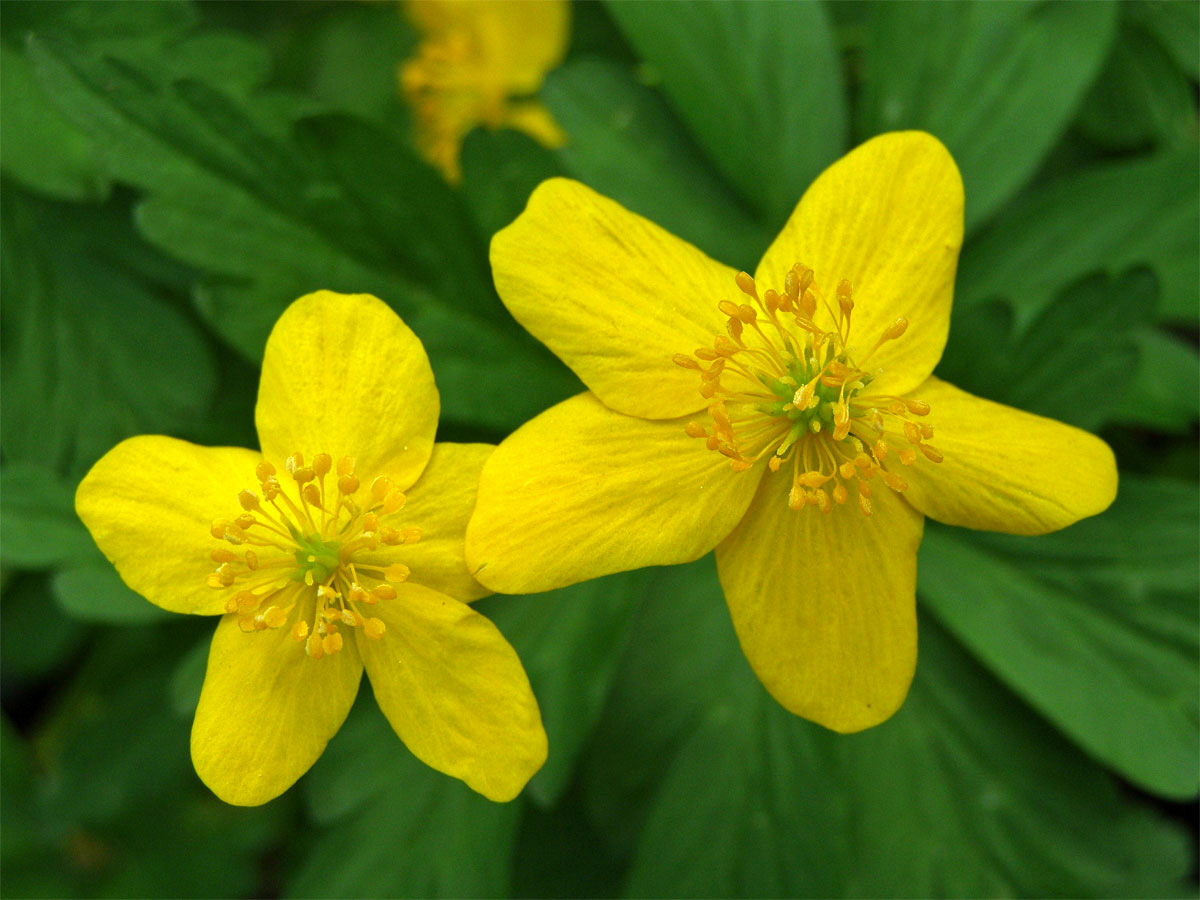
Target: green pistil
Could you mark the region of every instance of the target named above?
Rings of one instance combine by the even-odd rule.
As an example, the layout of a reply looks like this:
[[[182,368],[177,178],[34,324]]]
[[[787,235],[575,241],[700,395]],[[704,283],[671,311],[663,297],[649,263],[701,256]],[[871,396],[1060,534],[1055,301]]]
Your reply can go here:
[[[834,411],[841,393],[841,388],[828,386],[818,382],[813,393],[817,403],[805,410],[783,408],[790,404],[799,386],[811,380],[820,368],[816,362],[793,358],[789,362],[787,375],[776,379],[760,374],[759,381],[779,399],[775,402],[760,404],[757,408],[766,415],[789,420],[792,424],[787,435],[777,450],[780,455],[805,434],[822,432],[831,433],[835,430]],[[861,378],[864,387],[872,378],[867,375]]]
[[[324,541],[317,534],[306,537],[296,536],[298,547],[294,554],[298,567],[291,577],[298,582],[314,584],[324,582],[336,571],[340,564],[340,543],[336,541]],[[311,579],[307,576],[311,573]]]

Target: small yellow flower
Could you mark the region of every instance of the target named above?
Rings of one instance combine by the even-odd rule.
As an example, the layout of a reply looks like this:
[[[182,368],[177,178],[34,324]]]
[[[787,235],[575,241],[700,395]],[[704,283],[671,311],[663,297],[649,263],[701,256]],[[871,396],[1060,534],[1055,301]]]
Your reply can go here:
[[[857,731],[889,718],[906,697],[916,663],[915,565],[925,515],[955,525],[1025,534],[1048,533],[1108,507],[1118,478],[1108,445],[1078,429],[969,395],[931,375],[945,345],[964,216],[960,173],[945,148],[928,134],[909,132],[878,136],[833,165],[810,187],[752,276],[735,271],[578,183],[558,178],[538,187],[523,214],[492,241],[491,256],[498,293],[516,318],[575,370],[590,390],[547,410],[504,441],[485,466],[466,544],[468,565],[482,583],[505,593],[545,590],[616,571],[695,560],[715,547],[720,578],[742,648],[759,679],[786,709],[839,731]]]
[[[320,292],[299,299],[277,321],[266,348],[255,416],[262,451],[204,447],[163,436],[133,437],[109,451],[77,488],[76,509],[99,546],[130,587],[166,610],[219,616],[192,733],[191,756],[199,776],[222,800],[239,805],[259,805],[283,793],[315,762],[350,710],[365,666],[379,705],[401,739],[418,758],[496,801],[514,798],[546,759],[547,743],[535,698],[516,653],[493,624],[464,603],[488,594],[467,572],[463,555],[463,533],[490,445],[433,443],[440,403],[429,362],[420,341],[386,305],[374,297]]]
[[[549,147],[562,146],[566,137],[551,115],[535,97],[547,73],[563,60],[569,36],[569,3],[564,0],[410,0],[404,8],[423,37],[415,56],[399,67],[401,89],[415,112],[420,150],[454,184],[460,180],[459,154],[464,137],[476,126],[518,129]]]

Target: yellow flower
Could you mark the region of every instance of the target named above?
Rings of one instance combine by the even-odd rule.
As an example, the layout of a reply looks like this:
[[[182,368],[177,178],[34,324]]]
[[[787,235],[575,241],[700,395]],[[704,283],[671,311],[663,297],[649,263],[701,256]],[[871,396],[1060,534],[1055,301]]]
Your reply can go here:
[[[312,766],[350,711],[365,665],[377,701],[399,737],[418,758],[496,801],[514,798],[546,759],[547,743],[535,698],[515,652],[492,623],[463,603],[488,594],[468,574],[463,556],[463,533],[490,445],[433,443],[441,404],[421,341],[387,306],[374,297],[319,292],[297,300],[277,322],[266,347],[255,418],[262,450],[202,447],[164,436],[138,436],[120,444],[99,460],[77,489],[77,512],[127,584],[156,605],[175,612],[219,616],[191,738],[192,760],[201,779],[223,800],[237,805],[259,805],[281,794]]]
[[[549,147],[562,146],[566,137],[551,115],[535,97],[547,73],[563,60],[569,36],[569,4],[564,0],[410,0],[404,8],[422,36],[416,55],[399,67],[401,89],[415,112],[420,151],[454,184],[460,180],[459,154],[464,137],[476,126],[518,129]]]
[[[858,731],[888,718],[904,701],[916,665],[915,564],[925,515],[955,525],[1033,535],[1053,530],[1104,510],[1115,496],[1117,470],[1107,444],[1078,429],[969,395],[931,375],[946,341],[964,213],[961,178],[945,147],[926,133],[887,134],[865,143],[824,172],[806,193],[752,276],[735,271],[576,182],[558,179],[540,185],[522,215],[492,241],[491,256],[498,293],[516,318],[575,370],[590,390],[548,410],[506,439],[484,467],[477,505],[467,530],[467,562],[481,583],[504,593],[545,590],[616,571],[694,560],[715,547],[720,579],[743,651],[765,687],[786,709],[838,731]]]

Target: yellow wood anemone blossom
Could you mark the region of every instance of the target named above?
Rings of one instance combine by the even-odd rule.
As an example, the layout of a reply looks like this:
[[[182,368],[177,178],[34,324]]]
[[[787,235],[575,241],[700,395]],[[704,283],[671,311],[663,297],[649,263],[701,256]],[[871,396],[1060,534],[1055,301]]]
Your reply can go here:
[[[467,530],[466,553],[474,577],[498,592],[533,592],[635,567],[691,561],[715,548],[720,579],[742,649],[764,686],[787,710],[838,731],[857,731],[889,718],[906,697],[916,663],[915,563],[925,515],[950,524],[1022,534],[1045,533],[1106,509],[1118,483],[1113,455],[1104,442],[1076,428],[972,396],[931,375],[947,339],[956,264],[963,234],[963,191],[959,172],[945,148],[927,133],[907,132],[877,136],[833,165],[815,180],[752,275],[735,271],[582,185],[562,178],[539,185],[523,214],[492,241],[491,257],[497,289],[513,316],[575,370],[589,389],[539,415],[505,440],[484,467],[477,505]]]
[[[191,738],[192,761],[199,776],[220,798],[235,805],[259,805],[281,794],[311,767],[347,716],[366,668],[377,702],[400,738],[418,758],[496,801],[514,798],[547,758],[547,740],[527,676],[514,650],[492,623],[465,603],[488,593],[467,573],[462,540],[482,467],[493,446],[433,442],[441,403],[421,341],[376,297],[320,292],[299,299],[280,317],[267,343],[255,412],[262,453],[240,448],[204,447],[163,436],[140,436],[121,442],[95,465],[77,489],[76,511],[129,587],[160,607],[179,613],[219,616]]]
[[[563,145],[566,137],[547,109],[535,97],[547,73],[563,60],[569,39],[569,3],[565,0],[412,0],[403,6],[422,37],[415,56],[400,65],[399,76],[403,94],[415,112],[418,145],[424,156],[454,184],[460,180],[459,154],[464,137],[476,126],[519,129],[549,148]]]

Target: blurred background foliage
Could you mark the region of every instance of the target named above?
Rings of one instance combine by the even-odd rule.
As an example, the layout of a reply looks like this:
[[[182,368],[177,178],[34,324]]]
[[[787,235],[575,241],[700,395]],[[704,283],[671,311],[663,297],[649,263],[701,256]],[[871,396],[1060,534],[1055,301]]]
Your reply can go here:
[[[1130,2],[574,4],[570,52],[540,94],[571,139],[553,152],[515,132],[475,130],[463,146],[463,184],[454,189],[415,155],[395,72],[418,40],[393,3],[6,2],[2,22],[2,536],[2,889],[5,896],[872,896],[1195,896],[1198,750],[1198,231],[1197,95],[1200,4]],[[496,806],[416,762],[395,738],[364,689],[347,725],[297,788],[262,809],[227,808],[192,773],[187,738],[213,622],[164,614],[126,589],[73,515],[73,486],[103,451],[133,433],[165,433],[204,443],[255,446],[252,412],[262,348],[271,323],[293,298],[318,288],[379,294],[407,320],[428,347],[443,399],[442,439],[497,441],[527,418],[580,388],[573,376],[509,318],[491,286],[486,245],[545,176],[578,178],[731,264],[751,269],[810,180],[853,144],[897,127],[929,129],[951,148],[967,183],[967,227],[949,344],[938,373],[972,391],[1098,431],[1118,452],[1121,493],[1108,513],[1046,538],[978,534],[929,524],[920,559],[921,662],[909,702],[889,724],[845,738],[788,715],[768,698],[740,654],[710,562],[620,575],[529,599],[497,597],[481,603],[523,656],[551,738],[551,759],[517,802]]]

